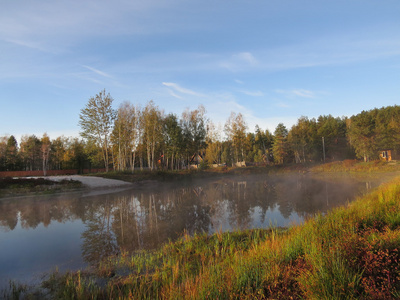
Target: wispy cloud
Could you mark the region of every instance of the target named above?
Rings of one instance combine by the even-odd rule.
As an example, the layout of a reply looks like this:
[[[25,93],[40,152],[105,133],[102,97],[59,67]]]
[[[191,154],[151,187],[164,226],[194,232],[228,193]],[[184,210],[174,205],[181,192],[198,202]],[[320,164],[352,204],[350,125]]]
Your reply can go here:
[[[288,97],[293,97],[310,98],[315,98],[317,93],[309,90],[303,89],[284,90],[279,89],[274,91],[279,94],[283,94]]]
[[[169,90],[169,94],[173,97],[178,98],[176,99],[181,99],[182,101],[183,97],[180,96],[175,93],[171,90]]]
[[[235,54],[232,56],[234,60],[242,61],[249,64],[249,65],[254,66],[258,64],[258,62],[257,60],[252,53],[248,52],[243,52],[241,53]]]
[[[204,95],[202,94],[189,89],[181,87],[181,86],[175,83],[169,82],[162,82],[163,85],[173,89],[175,91],[183,94],[195,96],[200,97],[204,97]],[[174,94],[176,98],[176,96],[178,95]]]
[[[46,48],[39,44],[39,43],[26,40],[10,39],[5,39],[6,42],[11,43],[16,45],[25,47],[41,51],[46,52],[52,52],[50,50]]]
[[[249,96],[256,97],[260,97],[264,96],[264,93],[260,91],[251,91],[241,90],[243,91],[239,91],[242,93]]]
[[[108,74],[107,73],[92,67],[85,65],[81,65],[85,68],[93,72],[98,75],[109,78],[112,78],[112,76]]]
[[[278,102],[277,104],[276,102],[276,106],[282,108],[291,108],[289,107],[291,106],[286,103],[282,102]]]
[[[260,63],[259,62],[252,53],[248,52],[239,52],[241,53],[236,53],[232,55],[227,59],[223,59],[218,65],[223,68],[233,72],[241,71],[250,68],[258,67]]]
[[[343,34],[339,36],[329,36],[300,43],[287,45],[275,48],[271,47],[264,51],[256,52],[260,62],[258,66],[262,69],[272,71],[336,65],[343,65],[395,56],[400,55],[400,35],[396,32],[386,32],[374,37],[363,35],[358,32]]]

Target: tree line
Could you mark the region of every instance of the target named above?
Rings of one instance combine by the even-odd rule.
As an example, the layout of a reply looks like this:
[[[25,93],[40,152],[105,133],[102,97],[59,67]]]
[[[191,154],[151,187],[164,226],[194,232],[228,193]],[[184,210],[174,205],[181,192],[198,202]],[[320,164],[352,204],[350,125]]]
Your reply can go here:
[[[173,170],[187,168],[192,165],[203,168],[212,165],[224,165],[231,166],[243,162],[255,164],[279,164],[320,162],[359,158],[365,161],[379,158],[379,151],[390,149],[395,152],[400,149],[400,106],[394,106],[377,108],[348,117],[334,117],[330,115],[322,115],[317,118],[300,117],[289,130],[283,123],[279,123],[273,132],[256,126],[253,132],[248,131],[248,127],[243,114],[232,112],[222,128],[207,118],[205,108],[201,105],[195,110],[186,109],[181,116],[163,111],[151,101],[144,107],[127,102],[122,103],[117,109],[113,108],[113,98],[104,90],[89,100],[79,115],[80,137],[61,137],[51,140],[46,133],[40,138],[33,135],[23,135],[19,144],[13,135],[0,137],[0,171],[29,170],[50,170],[96,168],[103,168],[122,171],[140,169],[166,169]]]

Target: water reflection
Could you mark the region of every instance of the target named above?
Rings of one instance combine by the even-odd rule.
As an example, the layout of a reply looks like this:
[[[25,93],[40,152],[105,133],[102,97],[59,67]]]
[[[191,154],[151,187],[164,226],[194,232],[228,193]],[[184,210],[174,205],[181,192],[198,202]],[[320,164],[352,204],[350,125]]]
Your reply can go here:
[[[109,194],[95,195],[74,194],[45,197],[20,198],[0,201],[0,242],[7,243],[21,230],[44,233],[33,242],[40,244],[42,239],[48,239],[52,236],[45,230],[52,228],[56,235],[63,236],[65,245],[77,245],[81,250],[80,259],[91,264],[97,263],[101,258],[124,251],[132,252],[139,249],[152,249],[167,241],[176,239],[185,231],[191,234],[198,232],[211,232],[259,227],[278,226],[288,226],[291,222],[298,223],[318,212],[325,212],[335,206],[345,204],[377,183],[361,181],[350,178],[344,178],[334,181],[329,181],[302,175],[284,175],[280,176],[257,176],[235,177],[182,183],[178,185],[162,184],[148,188],[132,189]],[[38,255],[45,255],[53,249],[38,249],[36,254],[26,253],[32,260],[36,260]],[[0,270],[6,271],[1,266],[10,254],[0,249]],[[79,234],[67,236],[66,232],[71,231],[72,226],[78,227]],[[73,258],[67,258],[68,254],[63,253],[63,259],[67,261]],[[21,245],[28,250],[31,245]]]

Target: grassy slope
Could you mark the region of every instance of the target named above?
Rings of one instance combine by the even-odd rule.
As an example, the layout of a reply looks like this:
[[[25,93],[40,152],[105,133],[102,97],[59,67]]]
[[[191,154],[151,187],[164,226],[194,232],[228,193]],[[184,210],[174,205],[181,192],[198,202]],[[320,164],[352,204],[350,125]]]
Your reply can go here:
[[[319,215],[303,224],[286,230],[254,231],[218,234],[211,236],[184,237],[179,241],[165,245],[159,251],[138,253],[134,256],[126,255],[101,263],[94,273],[81,272],[59,276],[55,273],[45,284],[55,297],[83,299],[93,298],[184,299],[384,299],[395,299],[400,297],[400,256],[399,252],[400,240],[400,179],[395,179],[392,183],[384,185],[372,193],[354,202],[346,208],[337,208],[325,216]]]

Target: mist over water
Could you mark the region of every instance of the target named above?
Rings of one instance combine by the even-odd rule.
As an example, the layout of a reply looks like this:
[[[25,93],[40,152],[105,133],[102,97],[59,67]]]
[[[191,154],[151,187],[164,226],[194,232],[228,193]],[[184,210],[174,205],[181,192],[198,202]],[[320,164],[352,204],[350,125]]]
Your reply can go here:
[[[57,266],[60,271],[72,270],[99,262],[100,259],[126,251],[131,253],[141,249],[153,249],[170,240],[175,240],[185,232],[189,234],[255,228],[267,228],[271,226],[287,226],[301,223],[308,217],[320,212],[324,213],[336,206],[344,205],[380,183],[376,180],[360,180],[349,177],[332,180],[292,174],[275,176],[259,175],[240,176],[206,180],[175,183],[161,183],[146,187],[95,194],[82,193],[9,199],[0,200],[0,288],[5,286],[10,278],[30,283],[38,281],[43,273],[51,271]]]

